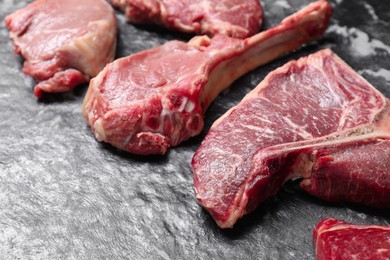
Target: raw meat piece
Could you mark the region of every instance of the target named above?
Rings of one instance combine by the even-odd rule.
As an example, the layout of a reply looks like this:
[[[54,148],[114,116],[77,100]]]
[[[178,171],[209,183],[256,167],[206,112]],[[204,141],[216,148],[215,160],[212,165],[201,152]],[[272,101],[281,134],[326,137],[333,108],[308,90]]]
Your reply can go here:
[[[58,0],[37,0],[5,18],[5,23],[10,32],[10,36],[13,41],[15,53],[22,55],[25,59],[23,70],[25,74],[32,76],[39,83],[35,86],[34,93],[37,97],[41,97],[44,92],[65,92],[97,75],[107,63],[113,60],[115,53],[117,27],[115,13],[112,7],[105,0],[68,0],[64,1]]]
[[[387,113],[387,119],[383,117],[383,123],[387,123],[386,128],[379,130],[385,132],[376,136],[365,135],[362,137],[349,140],[347,143],[339,144],[329,143],[329,146],[325,148],[321,147],[316,148],[315,160],[311,170],[306,172],[302,171],[304,179],[300,184],[302,188],[311,194],[321,199],[328,201],[345,201],[356,202],[373,207],[379,207],[390,208],[390,142],[389,137],[390,131],[388,114]]]
[[[108,65],[98,76],[91,80],[90,85],[83,104],[83,115],[98,140],[107,142],[118,148],[137,154],[164,154],[170,146],[174,146],[191,137],[200,133],[203,127],[203,115],[208,106],[222,90],[226,88],[237,78],[258,66],[270,61],[310,40],[320,37],[327,26],[331,12],[331,8],[327,1],[318,1],[310,5],[301,11],[287,18],[278,26],[247,39],[243,40],[231,38],[220,34],[210,40],[207,36],[195,37],[188,43],[177,41],[171,41],[161,46],[119,59]]]
[[[225,228],[232,227],[243,215],[252,211],[262,202],[277,193],[286,180],[302,177],[301,187],[317,197],[331,201],[349,201],[376,207],[390,207],[390,101],[354,71],[330,50],[324,50],[289,63],[271,73],[235,107],[232,108],[214,123],[201,145],[194,155],[192,163],[196,196],[201,205],[209,211],[220,227]]]
[[[129,22],[140,24],[144,24],[153,23],[162,25],[168,28],[189,33],[204,34],[211,36],[218,34],[224,34],[236,38],[245,38],[258,32],[262,22],[262,10],[258,0],[204,0],[200,1],[186,0],[111,0],[112,4],[123,11]]]
[[[378,260],[381,259],[390,259],[390,226],[366,225],[362,225],[352,224],[331,218],[327,218],[318,223],[313,233],[316,255],[316,260],[341,259],[345,260],[352,259]]]

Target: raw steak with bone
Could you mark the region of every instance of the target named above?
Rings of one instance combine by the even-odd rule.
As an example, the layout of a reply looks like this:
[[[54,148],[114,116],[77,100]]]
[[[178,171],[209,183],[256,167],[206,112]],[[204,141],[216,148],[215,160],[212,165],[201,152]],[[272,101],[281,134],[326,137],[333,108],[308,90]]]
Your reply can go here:
[[[187,0],[111,0],[112,4],[123,11],[129,22],[137,24],[158,24],[166,27],[170,29],[177,30],[188,33],[205,34],[212,36],[216,34],[224,34],[234,38],[245,38],[258,32],[262,22],[262,10],[258,0],[203,0],[199,1]]]
[[[244,40],[231,38],[223,35],[218,35],[211,39],[206,36],[193,38],[190,42],[171,41],[161,46],[119,59],[109,64],[98,76],[91,80],[83,105],[83,115],[98,140],[109,143],[116,147],[132,153],[144,155],[153,154],[164,154],[170,146],[175,146],[187,139],[200,133],[204,125],[203,116],[207,108],[217,95],[239,77],[255,68],[272,60],[287,52],[295,49],[307,42],[321,37],[327,27],[331,12],[331,7],[328,2],[323,0],[312,3],[302,10],[283,20],[280,25]]]
[[[327,49],[286,64],[271,73],[236,106],[232,108],[214,123],[193,158],[192,163],[196,197],[201,205],[210,213],[221,228],[231,228],[239,218],[255,209],[260,203],[276,194],[288,179],[302,178],[301,187],[314,196],[329,201],[347,201],[375,207],[390,207],[390,101],[379,92],[330,50]]]
[[[390,226],[366,225],[353,224],[331,218],[323,220],[316,225],[313,235],[315,248],[316,260],[341,259],[345,260],[362,259],[369,260],[390,259]]]
[[[90,78],[96,76],[106,64],[114,59],[116,43],[117,23],[113,8],[104,0],[37,0],[5,18],[5,23],[10,32],[10,36],[13,41],[15,53],[22,55],[25,60],[23,68],[24,73],[33,77],[38,83],[34,89],[34,94],[40,98],[44,92],[64,92],[72,89],[81,83],[88,82]]]

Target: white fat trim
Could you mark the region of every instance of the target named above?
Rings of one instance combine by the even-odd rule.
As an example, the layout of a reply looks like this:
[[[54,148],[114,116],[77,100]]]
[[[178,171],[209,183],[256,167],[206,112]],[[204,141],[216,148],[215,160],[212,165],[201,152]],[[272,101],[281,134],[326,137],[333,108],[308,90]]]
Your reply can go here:
[[[165,118],[167,116],[168,116],[170,120],[172,117],[172,112],[164,108],[164,107],[163,105],[162,110],[160,116],[160,126],[158,130],[158,131],[162,132],[164,128]]]
[[[187,97],[183,97],[181,104],[178,110],[178,112],[183,112],[183,111],[185,108],[186,104],[188,100],[188,98]]]
[[[191,100],[188,100],[185,106],[185,111],[189,113],[193,111],[195,107],[194,101],[193,103]]]
[[[374,139],[390,139],[390,134],[385,132],[381,132],[379,128],[375,130],[371,128],[366,126],[366,128],[361,128],[355,129],[351,131],[345,131],[344,133],[337,135],[325,136],[325,137],[302,141],[297,143],[302,143],[302,146],[296,146],[294,143],[293,146],[287,147],[283,147],[285,144],[276,145],[271,147],[275,150],[281,146],[283,151],[287,152],[292,151],[299,149],[311,148],[315,149],[316,147],[331,146],[334,144],[350,143],[360,141],[371,138]],[[313,143],[315,141],[318,143]]]
[[[95,136],[98,141],[104,141],[106,138],[106,136],[102,121],[102,120],[100,117],[99,119],[95,121],[94,126],[93,125],[95,132]]]
[[[184,111],[189,113],[193,112],[195,107],[195,103],[188,99],[188,97],[183,97],[182,103],[177,111],[173,111],[168,109],[162,103],[162,110],[160,116],[160,124],[159,131],[162,131],[164,127],[164,118],[168,116],[170,120],[171,120],[175,113],[180,112],[180,113]]]
[[[367,227],[371,228],[375,228],[383,230],[390,230],[390,227],[381,226],[375,225],[371,225],[347,224],[338,224],[338,225],[328,229],[322,232],[321,233],[321,234],[333,231],[341,230],[346,229],[352,229],[350,228],[357,229],[366,229]]]
[[[129,143],[133,135],[134,134],[129,134],[131,135],[128,135],[125,139],[123,143],[124,146],[127,146]]]
[[[93,121],[92,120],[95,116],[95,114],[93,110],[89,110],[91,111],[88,113],[88,119],[89,123]]]

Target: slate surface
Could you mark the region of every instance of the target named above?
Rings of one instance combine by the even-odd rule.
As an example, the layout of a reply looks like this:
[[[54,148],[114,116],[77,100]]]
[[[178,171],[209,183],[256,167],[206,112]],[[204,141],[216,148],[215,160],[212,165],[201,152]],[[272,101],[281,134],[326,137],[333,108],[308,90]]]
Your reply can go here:
[[[312,232],[314,225],[323,218],[332,217],[355,223],[390,225],[390,211],[369,209],[348,204],[326,203],[316,200],[300,190],[295,183],[287,183],[279,194],[239,221],[233,230],[220,230],[209,215],[197,204],[193,193],[192,174],[190,163],[192,156],[213,121],[232,106],[238,103],[243,96],[257,85],[269,72],[287,62],[326,47],[331,48],[389,98],[390,95],[390,6],[387,1],[373,0],[333,0],[334,13],[330,27],[322,40],[254,71],[238,80],[214,102],[206,114],[206,127],[201,135],[173,149],[165,156],[140,157],[129,155],[97,142],[81,117],[81,105],[87,86],[81,86],[71,93],[49,96],[40,103],[32,94],[33,80],[21,73],[22,59],[12,53],[12,46],[3,22],[0,27],[0,259],[245,259],[314,259]],[[121,57],[145,49],[153,47],[172,39],[187,40],[189,36],[170,32],[154,27],[134,26],[126,23],[122,14],[118,13],[120,32],[117,56]],[[303,6],[311,0],[262,0],[265,13],[265,28],[274,25],[284,17]],[[24,6],[31,1],[0,0],[0,18]]]

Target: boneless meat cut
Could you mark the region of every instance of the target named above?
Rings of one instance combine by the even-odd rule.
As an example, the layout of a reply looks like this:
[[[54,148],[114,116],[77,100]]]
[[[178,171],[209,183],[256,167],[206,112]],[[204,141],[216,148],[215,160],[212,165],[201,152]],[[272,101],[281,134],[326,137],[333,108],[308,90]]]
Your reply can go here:
[[[362,259],[369,260],[390,259],[390,226],[364,225],[353,224],[331,218],[323,220],[317,224],[313,233],[313,237],[315,248],[316,260],[320,260],[341,259],[345,260]]]
[[[187,43],[176,41],[171,41],[161,46],[119,59],[109,64],[98,76],[91,80],[83,105],[83,115],[98,140],[109,143],[116,147],[132,153],[145,155],[150,154],[164,154],[170,146],[174,146],[191,137],[200,133],[203,127],[203,115],[208,106],[222,90],[226,88],[237,78],[258,66],[274,59],[281,55],[298,47],[302,44],[320,37],[326,29],[331,12],[331,8],[327,1],[317,1],[295,14],[285,19],[280,25],[244,40],[231,38],[223,35],[218,35],[211,39],[206,36],[197,36]]]
[[[390,101],[379,92],[330,50],[323,50],[314,54],[289,63],[271,73],[235,107],[231,109],[214,123],[193,158],[192,163],[196,196],[200,204],[209,211],[220,227],[225,228],[232,227],[243,215],[252,211],[263,201],[276,194],[286,180],[302,178],[301,187],[314,196],[329,201],[345,201],[359,203],[374,207],[390,207]]]
[[[211,36],[218,34],[224,34],[236,38],[245,38],[258,32],[262,22],[262,10],[258,0],[203,0],[199,1],[187,0],[111,0],[112,4],[123,11],[129,22],[140,24],[148,24],[153,23],[162,25],[168,28],[189,33],[204,34]]]
[[[58,0],[37,0],[5,18],[5,23],[10,32],[10,36],[13,41],[15,53],[20,54],[25,58],[23,69],[24,73],[33,77],[39,83],[35,86],[34,93],[37,97],[41,97],[44,92],[65,92],[97,75],[107,63],[112,61],[115,54],[117,27],[116,18],[113,8],[104,0],[68,0],[64,1]]]

